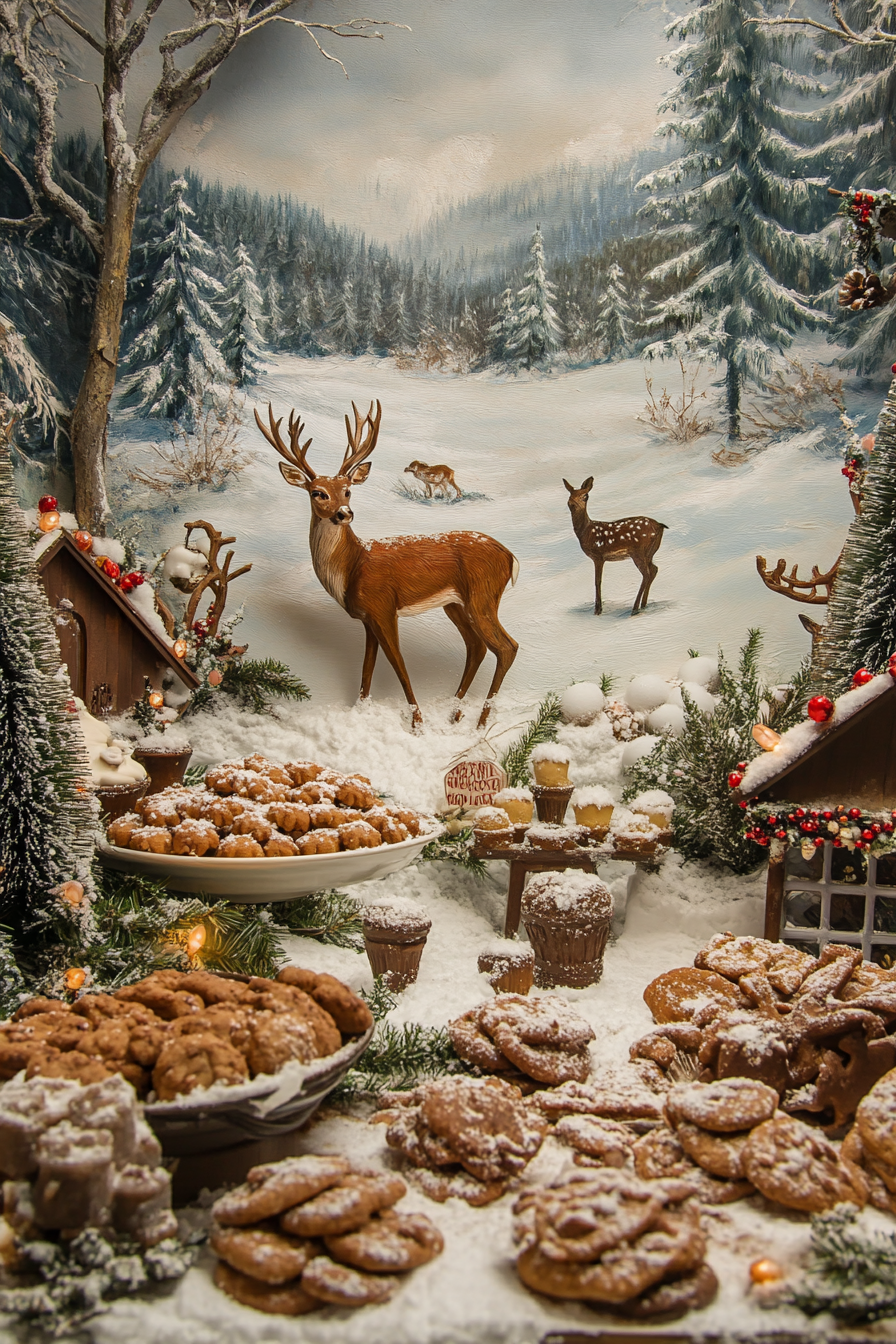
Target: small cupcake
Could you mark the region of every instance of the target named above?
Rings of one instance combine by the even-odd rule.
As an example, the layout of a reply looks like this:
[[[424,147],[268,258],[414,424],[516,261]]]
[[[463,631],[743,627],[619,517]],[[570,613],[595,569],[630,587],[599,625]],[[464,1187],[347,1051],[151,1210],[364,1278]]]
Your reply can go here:
[[[478,970],[488,975],[490,985],[496,994],[512,993],[526,995],[532,987],[534,980],[534,952],[528,944],[508,939],[495,939],[478,955]]]
[[[605,839],[610,825],[614,807],[614,799],[607,789],[597,785],[592,785],[577,789],[573,794],[571,802],[577,824],[587,829],[591,838],[598,840]]]
[[[536,849],[548,851],[567,851],[575,849],[577,845],[576,834],[571,828],[552,823],[539,823],[529,827],[526,833],[526,843]]]
[[[485,807],[478,810],[474,823],[473,835],[475,843],[487,849],[506,849],[512,845],[514,837],[514,829],[506,811],[499,807]]]
[[[553,787],[569,785],[568,772],[570,758],[568,750],[558,743],[548,742],[537,745],[531,753],[530,761],[535,781],[538,785]]]
[[[521,787],[517,788],[507,787],[496,793],[493,799],[493,806],[504,811],[511,822],[516,826],[525,826],[532,822],[534,810],[533,795],[529,789]]]
[[[646,854],[655,853],[661,832],[650,820],[646,813],[637,813],[623,808],[615,810],[610,831],[610,838],[617,850],[633,853]]]
[[[675,805],[671,796],[662,790],[656,789],[641,793],[629,804],[630,810],[637,815],[646,815],[658,831],[658,843],[668,844],[672,837],[671,823]]]

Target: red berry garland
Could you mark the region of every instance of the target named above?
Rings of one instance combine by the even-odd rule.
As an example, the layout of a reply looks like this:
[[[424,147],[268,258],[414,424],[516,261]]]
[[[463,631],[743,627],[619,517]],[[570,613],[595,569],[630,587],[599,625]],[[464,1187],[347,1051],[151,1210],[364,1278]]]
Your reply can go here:
[[[852,688],[858,688],[873,680],[874,676],[867,668],[863,667],[856,671],[852,679]]]
[[[834,704],[827,696],[819,695],[811,698],[808,703],[807,710],[809,718],[818,723],[826,722],[832,717],[834,710]]]
[[[50,495],[44,495],[39,499],[37,507],[40,514],[58,511],[58,503],[56,498]]]

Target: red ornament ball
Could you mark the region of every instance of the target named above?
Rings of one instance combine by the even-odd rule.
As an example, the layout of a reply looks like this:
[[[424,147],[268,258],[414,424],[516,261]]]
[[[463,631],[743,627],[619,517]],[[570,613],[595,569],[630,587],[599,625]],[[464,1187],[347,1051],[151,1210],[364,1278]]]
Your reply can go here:
[[[50,495],[44,495],[39,499],[37,507],[39,513],[53,512],[58,510],[58,503],[56,498]]]
[[[144,582],[144,576],[138,572],[131,572],[125,576],[128,580],[129,578],[132,587],[140,587]]]
[[[742,800],[737,804],[741,809],[746,810],[748,806],[747,800]]]
[[[848,815],[850,819],[857,820],[861,816],[861,812],[859,808],[855,807],[849,809]]]
[[[73,538],[78,549],[83,552],[87,552],[91,549],[93,542],[93,537],[87,530],[80,530],[75,533]]]
[[[852,684],[853,688],[857,688],[868,683],[872,680],[874,675],[867,668],[863,667],[856,671],[852,679]]]
[[[820,695],[811,698],[808,703],[807,710],[809,718],[818,723],[828,722],[834,711],[834,704],[828,697]]]
[[[737,770],[728,774],[728,784],[730,788],[734,789],[740,786],[743,779],[743,774]]]
[[[819,836],[814,839],[814,845],[819,848],[825,844],[825,838]]]
[[[129,575],[125,575],[120,578],[117,585],[121,591],[126,593],[132,591],[134,585]]]
[[[775,832],[776,837],[780,840],[784,840],[787,836],[787,831],[780,829]]]
[[[115,580],[119,578],[121,572],[119,567],[115,562],[108,558],[106,558],[103,563],[102,567],[103,571],[110,579]]]

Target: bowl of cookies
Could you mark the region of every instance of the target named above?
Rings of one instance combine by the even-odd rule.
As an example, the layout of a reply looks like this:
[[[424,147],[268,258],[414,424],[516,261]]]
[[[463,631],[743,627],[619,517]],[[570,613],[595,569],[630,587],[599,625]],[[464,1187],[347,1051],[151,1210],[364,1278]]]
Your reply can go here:
[[[411,809],[385,804],[365,776],[343,774],[309,761],[274,762],[256,755],[209,768],[201,786],[175,786],[142,798],[133,811],[111,821],[99,846],[100,862],[108,868],[145,873],[175,891],[223,896],[232,901],[255,902],[286,900],[332,886],[361,882],[396,872],[412,863],[441,828],[438,822]]]
[[[107,993],[85,993],[71,1003],[44,998],[28,999],[0,1029],[0,1079],[7,1081],[17,1076],[67,1079],[89,1085],[116,1074],[124,1076],[144,1103],[144,1113],[168,1155],[187,1155],[288,1132],[305,1122],[366,1049],[374,1028],[368,1004],[333,976],[297,967],[285,967],[275,980],[214,974],[206,971],[157,971],[135,983]]]

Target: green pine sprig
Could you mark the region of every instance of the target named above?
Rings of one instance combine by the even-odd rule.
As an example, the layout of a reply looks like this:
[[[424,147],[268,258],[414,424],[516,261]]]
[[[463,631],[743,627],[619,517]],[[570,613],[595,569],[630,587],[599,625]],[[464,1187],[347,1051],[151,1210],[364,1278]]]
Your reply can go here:
[[[786,1301],[810,1316],[828,1312],[835,1320],[848,1324],[866,1323],[896,1316],[896,1234],[864,1231],[858,1224],[856,1210],[850,1206],[841,1205],[812,1219],[810,1263],[802,1281],[788,1293]]]
[[[486,862],[472,854],[472,827],[462,829],[457,835],[443,834],[429,842],[422,851],[421,858],[425,861],[435,861],[448,862],[458,865],[476,877],[482,879],[487,875]]]
[[[556,741],[561,716],[559,694],[550,691],[539,706],[535,716],[527,725],[521,737],[508,747],[501,759],[501,764],[508,776],[509,784],[514,787],[522,787],[528,783],[529,776],[528,771],[529,759],[534,748],[539,744]]]
[[[220,689],[225,692],[236,696],[241,706],[260,714],[269,712],[272,703],[279,699],[302,701],[310,699],[310,691],[303,681],[292,673],[285,663],[272,658],[258,659],[236,658],[226,664]]]
[[[327,890],[289,902],[284,902],[268,907],[271,919],[277,927],[294,935],[314,937],[322,942],[360,952],[364,950],[363,927],[360,902],[344,893],[334,890]]]

